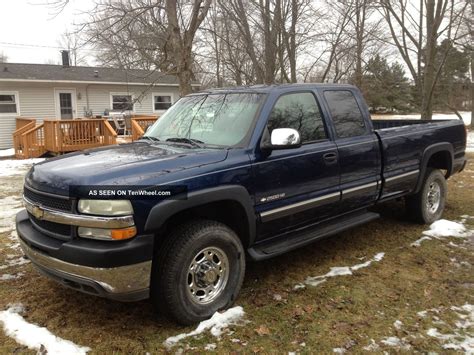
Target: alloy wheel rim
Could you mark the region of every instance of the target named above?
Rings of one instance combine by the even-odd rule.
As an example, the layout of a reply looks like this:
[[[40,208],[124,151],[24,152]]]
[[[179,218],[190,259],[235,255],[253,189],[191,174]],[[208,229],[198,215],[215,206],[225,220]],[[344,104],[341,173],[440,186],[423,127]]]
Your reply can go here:
[[[439,208],[441,201],[441,187],[438,182],[434,181],[430,183],[427,196],[426,203],[426,207],[429,213],[433,214],[436,213]]]
[[[222,249],[215,247],[206,247],[197,253],[192,260],[189,266],[186,280],[188,293],[195,302],[199,304],[207,304],[215,300],[222,293],[226,286],[229,278],[229,263],[227,255]]]

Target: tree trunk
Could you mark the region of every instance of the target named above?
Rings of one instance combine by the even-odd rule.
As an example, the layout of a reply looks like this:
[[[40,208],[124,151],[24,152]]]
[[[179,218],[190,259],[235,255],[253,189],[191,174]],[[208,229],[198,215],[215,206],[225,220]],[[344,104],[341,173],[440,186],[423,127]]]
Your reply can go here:
[[[291,83],[297,83],[296,66],[296,25],[298,20],[298,16],[299,8],[297,0],[292,0],[291,11],[292,12],[291,19],[290,37],[288,54],[289,56],[290,69]]]
[[[470,88],[471,100],[471,122],[470,126],[473,131],[474,129],[474,46],[474,29],[472,26],[473,24],[472,19],[474,16],[474,1],[472,0],[471,0],[470,5],[471,3],[471,11],[470,32],[471,41],[470,45],[471,49],[470,54],[471,78]]]
[[[434,14],[435,8],[435,0],[426,0],[426,25],[427,37],[425,49],[425,66],[423,74],[421,105],[421,119],[430,120],[432,119],[432,90],[434,85],[435,75],[435,68],[434,64],[436,52],[436,37],[437,35],[434,28],[435,24]]]
[[[180,96],[184,96],[189,94],[192,93],[192,84],[191,86],[193,74],[191,70],[189,69],[183,69],[178,72],[178,75],[180,95]]]
[[[355,85],[361,89],[362,89],[362,59],[364,30],[365,20],[365,16],[366,6],[365,1],[356,1],[356,7],[355,11],[356,19],[356,56],[355,79]]]
[[[470,57],[471,64],[470,62],[471,70],[471,81],[470,85],[471,105],[471,122],[470,126],[473,131],[474,129],[474,50],[471,50],[471,59]],[[473,39],[473,44],[474,42],[474,30],[471,29],[471,36]],[[474,15],[474,2],[470,4],[473,6],[473,17]]]

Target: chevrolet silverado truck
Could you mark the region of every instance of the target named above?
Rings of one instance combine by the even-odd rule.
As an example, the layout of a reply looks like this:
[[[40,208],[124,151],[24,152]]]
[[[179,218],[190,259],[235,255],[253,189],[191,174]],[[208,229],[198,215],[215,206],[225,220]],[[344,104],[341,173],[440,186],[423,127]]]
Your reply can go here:
[[[158,310],[181,324],[191,324],[209,317],[216,311],[227,308],[236,300],[244,278],[246,261],[267,259],[380,217],[368,208],[382,202],[403,197],[406,201],[407,215],[419,223],[430,223],[441,217],[445,205],[447,190],[446,179],[465,167],[466,130],[462,120],[372,120],[361,94],[355,86],[330,84],[292,84],[219,89],[196,93],[181,98],[136,142],[82,151],[50,159],[33,166],[25,177],[24,202],[26,209],[17,214],[16,226],[24,254],[40,272],[68,287],[90,294],[123,301],[134,301],[149,298]],[[122,197],[102,192],[103,187],[181,187],[179,198]],[[71,186],[91,186],[98,188],[90,196],[75,194]]]

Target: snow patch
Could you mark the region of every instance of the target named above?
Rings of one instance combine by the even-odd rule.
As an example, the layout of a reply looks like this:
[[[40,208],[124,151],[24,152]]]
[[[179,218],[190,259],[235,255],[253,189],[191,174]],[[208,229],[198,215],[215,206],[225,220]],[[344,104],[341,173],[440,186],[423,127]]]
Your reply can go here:
[[[214,343],[209,343],[211,344],[208,344],[203,348],[207,351],[211,351],[216,349],[217,347],[218,346]]]
[[[13,338],[17,342],[22,345],[26,346],[30,349],[38,351],[45,349],[49,355],[60,354],[85,354],[92,349],[91,348],[79,346],[70,341],[59,338],[47,330],[47,328],[38,326],[27,322],[19,313],[24,311],[22,305],[15,305],[4,311],[0,311],[0,322],[3,326],[6,335]]]
[[[0,265],[0,270],[8,268],[14,266],[18,266],[30,263],[30,261],[22,256],[16,258],[7,260],[7,264],[3,265]]]
[[[282,297],[280,294],[274,294],[273,297],[274,300],[280,302],[278,301],[282,301],[283,298]]]
[[[385,254],[382,252],[377,254],[371,259],[363,263],[350,266],[336,267],[332,267],[329,272],[323,275],[312,277],[307,277],[304,283],[310,286],[315,287],[325,282],[328,278],[338,276],[352,275],[354,271],[370,266],[374,262],[378,262],[382,260]],[[295,289],[303,287],[298,287],[302,284],[298,284],[293,288]]]
[[[450,237],[454,237],[463,238],[470,235],[470,232],[463,224],[443,219],[436,221],[430,225],[430,229],[422,233],[425,235],[431,237],[437,238]]]
[[[452,331],[452,333],[442,333],[436,328],[430,328],[426,333],[429,337],[435,338],[443,342],[442,348],[447,349],[461,351],[465,352],[467,354],[474,354],[474,338],[471,333],[465,331],[474,327],[474,305],[466,304],[460,307],[452,306],[450,309],[456,313],[458,319],[455,323],[455,327]]]
[[[423,241],[435,239],[439,239],[448,237],[465,238],[471,236],[474,232],[470,230],[462,223],[461,223],[443,219],[436,221],[430,225],[429,229],[423,232],[423,236],[410,245],[414,247],[419,247]],[[450,245],[453,246],[459,246],[457,245]]]
[[[426,240],[432,240],[432,238],[428,236],[424,236],[420,238],[414,242],[410,244],[413,247],[417,247],[421,246],[421,243]]]
[[[363,347],[363,351],[364,350],[372,352],[375,352],[380,350],[380,346],[376,343],[374,339],[370,339],[371,344],[367,345],[368,346]]]
[[[340,354],[344,354],[346,351],[346,349],[342,348],[334,348],[333,351],[333,353]]]
[[[23,274],[25,273],[20,273],[22,272],[15,274],[2,274],[0,277],[0,281],[6,281],[18,279],[25,275]]]
[[[7,176],[24,175],[29,168],[33,165],[41,162],[45,160],[44,158],[34,158],[30,159],[14,160],[7,159],[9,160],[0,160],[0,176],[4,177]]]
[[[427,316],[428,312],[429,311],[424,310],[426,311],[421,311],[417,312],[417,315],[423,318],[425,318]]]
[[[198,335],[208,330],[209,330],[212,335],[216,337],[220,337],[224,330],[229,326],[235,324],[240,320],[241,320],[245,313],[240,305],[227,310],[222,313],[217,312],[209,319],[201,322],[198,326],[194,331],[188,333],[184,333],[174,336],[168,338],[164,341],[164,345],[168,348],[172,347],[182,340],[186,338]]]
[[[387,337],[381,340],[380,342],[386,346],[395,347],[405,350],[409,350],[411,347],[411,345],[407,343],[406,342],[405,338],[401,339],[397,337],[393,336],[389,337]]]
[[[15,151],[14,148],[10,148],[8,149],[4,149],[0,150],[0,157],[8,157],[13,156],[15,155]]]
[[[466,152],[474,153],[474,131],[470,130],[472,131],[468,131],[466,146]]]

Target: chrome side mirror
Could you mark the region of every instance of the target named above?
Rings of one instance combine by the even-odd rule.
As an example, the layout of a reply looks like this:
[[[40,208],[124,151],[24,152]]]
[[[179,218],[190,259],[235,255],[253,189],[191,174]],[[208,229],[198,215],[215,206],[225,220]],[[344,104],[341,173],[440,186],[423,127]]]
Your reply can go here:
[[[271,149],[281,149],[296,148],[301,145],[301,140],[299,132],[297,130],[290,128],[276,128],[271,133]]]

